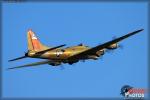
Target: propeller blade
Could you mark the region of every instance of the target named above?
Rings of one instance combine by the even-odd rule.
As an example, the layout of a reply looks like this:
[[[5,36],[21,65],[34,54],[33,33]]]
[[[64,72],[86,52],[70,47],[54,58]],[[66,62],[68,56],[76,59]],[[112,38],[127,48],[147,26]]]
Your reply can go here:
[[[85,60],[80,60],[83,62],[85,62]]]
[[[14,59],[9,60],[9,62],[18,60],[28,57],[26,56],[21,56],[23,57],[19,57]]]
[[[121,49],[124,49],[124,46],[120,44],[120,45],[117,46]]]
[[[114,51],[115,50],[111,50],[107,49],[105,52],[109,53],[113,53]]]
[[[66,68],[62,65],[60,65],[60,70],[64,70]]]

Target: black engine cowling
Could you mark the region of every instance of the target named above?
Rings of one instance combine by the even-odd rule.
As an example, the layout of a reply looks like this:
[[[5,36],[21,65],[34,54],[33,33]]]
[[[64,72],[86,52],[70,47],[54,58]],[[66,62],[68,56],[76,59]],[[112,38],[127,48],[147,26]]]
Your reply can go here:
[[[115,49],[119,46],[117,45],[119,44],[115,43],[111,45],[105,48],[109,49]]]
[[[104,55],[105,51],[104,49],[102,50],[100,50],[96,52],[96,54],[98,57],[102,55]]]

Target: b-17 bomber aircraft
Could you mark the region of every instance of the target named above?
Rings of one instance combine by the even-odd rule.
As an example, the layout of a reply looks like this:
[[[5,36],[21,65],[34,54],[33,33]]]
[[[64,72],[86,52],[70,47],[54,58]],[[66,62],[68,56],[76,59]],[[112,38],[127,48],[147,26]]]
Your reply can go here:
[[[28,48],[28,52],[23,55],[25,56],[19,57],[8,61],[14,61],[29,57],[32,58],[36,58],[45,59],[47,60],[33,63],[20,66],[8,68],[9,69],[13,69],[27,67],[40,65],[44,64],[48,64],[54,66],[56,66],[67,63],[71,65],[80,61],[83,61],[91,59],[96,60],[100,57],[105,54],[106,50],[113,50],[118,48],[119,47],[118,42],[119,42],[142,31],[145,29],[143,29],[137,30],[133,32],[129,33],[125,35],[112,40],[102,44],[98,45],[94,47],[84,46],[86,45],[80,44],[76,46],[73,46],[65,48],[61,48],[66,45],[65,44],[54,47],[48,47],[42,44],[37,37],[34,32],[30,29],[27,33]]]

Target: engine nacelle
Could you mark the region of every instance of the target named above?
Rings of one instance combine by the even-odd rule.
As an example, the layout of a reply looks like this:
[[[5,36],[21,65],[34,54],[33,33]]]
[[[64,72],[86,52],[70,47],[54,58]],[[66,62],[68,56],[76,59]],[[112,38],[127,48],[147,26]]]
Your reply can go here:
[[[119,44],[115,43],[111,45],[105,48],[109,49],[114,49],[118,48],[118,45]]]
[[[88,58],[89,59],[97,60],[98,58],[98,56],[96,55],[89,55]]]
[[[104,49],[97,51],[96,54],[98,57],[102,55],[104,55],[105,51],[105,49]]]

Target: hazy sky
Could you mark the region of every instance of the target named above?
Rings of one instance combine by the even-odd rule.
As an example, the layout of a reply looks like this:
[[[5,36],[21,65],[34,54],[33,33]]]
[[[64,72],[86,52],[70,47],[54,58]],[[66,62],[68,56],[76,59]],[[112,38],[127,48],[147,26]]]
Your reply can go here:
[[[148,28],[147,23],[148,25],[147,9],[148,5],[146,3],[122,2],[85,2],[81,3],[77,2],[51,2],[35,3],[27,2],[25,3],[3,3],[2,16],[2,42],[2,47],[3,53],[2,57],[3,77],[3,97],[122,97],[120,94],[120,90],[123,85],[130,85],[137,88],[147,88],[147,78],[148,70],[147,72],[148,62],[148,46]],[[49,65],[42,65],[35,67],[18,69],[9,71],[6,70],[6,68],[25,64],[39,61],[43,61],[40,59],[27,58],[19,61],[13,62],[8,62],[8,60],[17,57],[22,56],[27,50],[27,40],[26,33],[30,27],[37,35],[40,39],[43,44],[50,46],[57,46],[63,44],[67,44],[67,46],[77,45],[80,43],[82,43],[93,47],[99,44],[112,40],[112,37],[116,36],[118,37],[138,29],[144,28],[144,31],[121,42],[125,49],[117,49],[110,53],[106,53],[101,59],[95,61],[93,60],[89,60],[85,62],[80,62],[73,65],[67,65],[69,64],[62,65],[66,68],[62,70]]]

